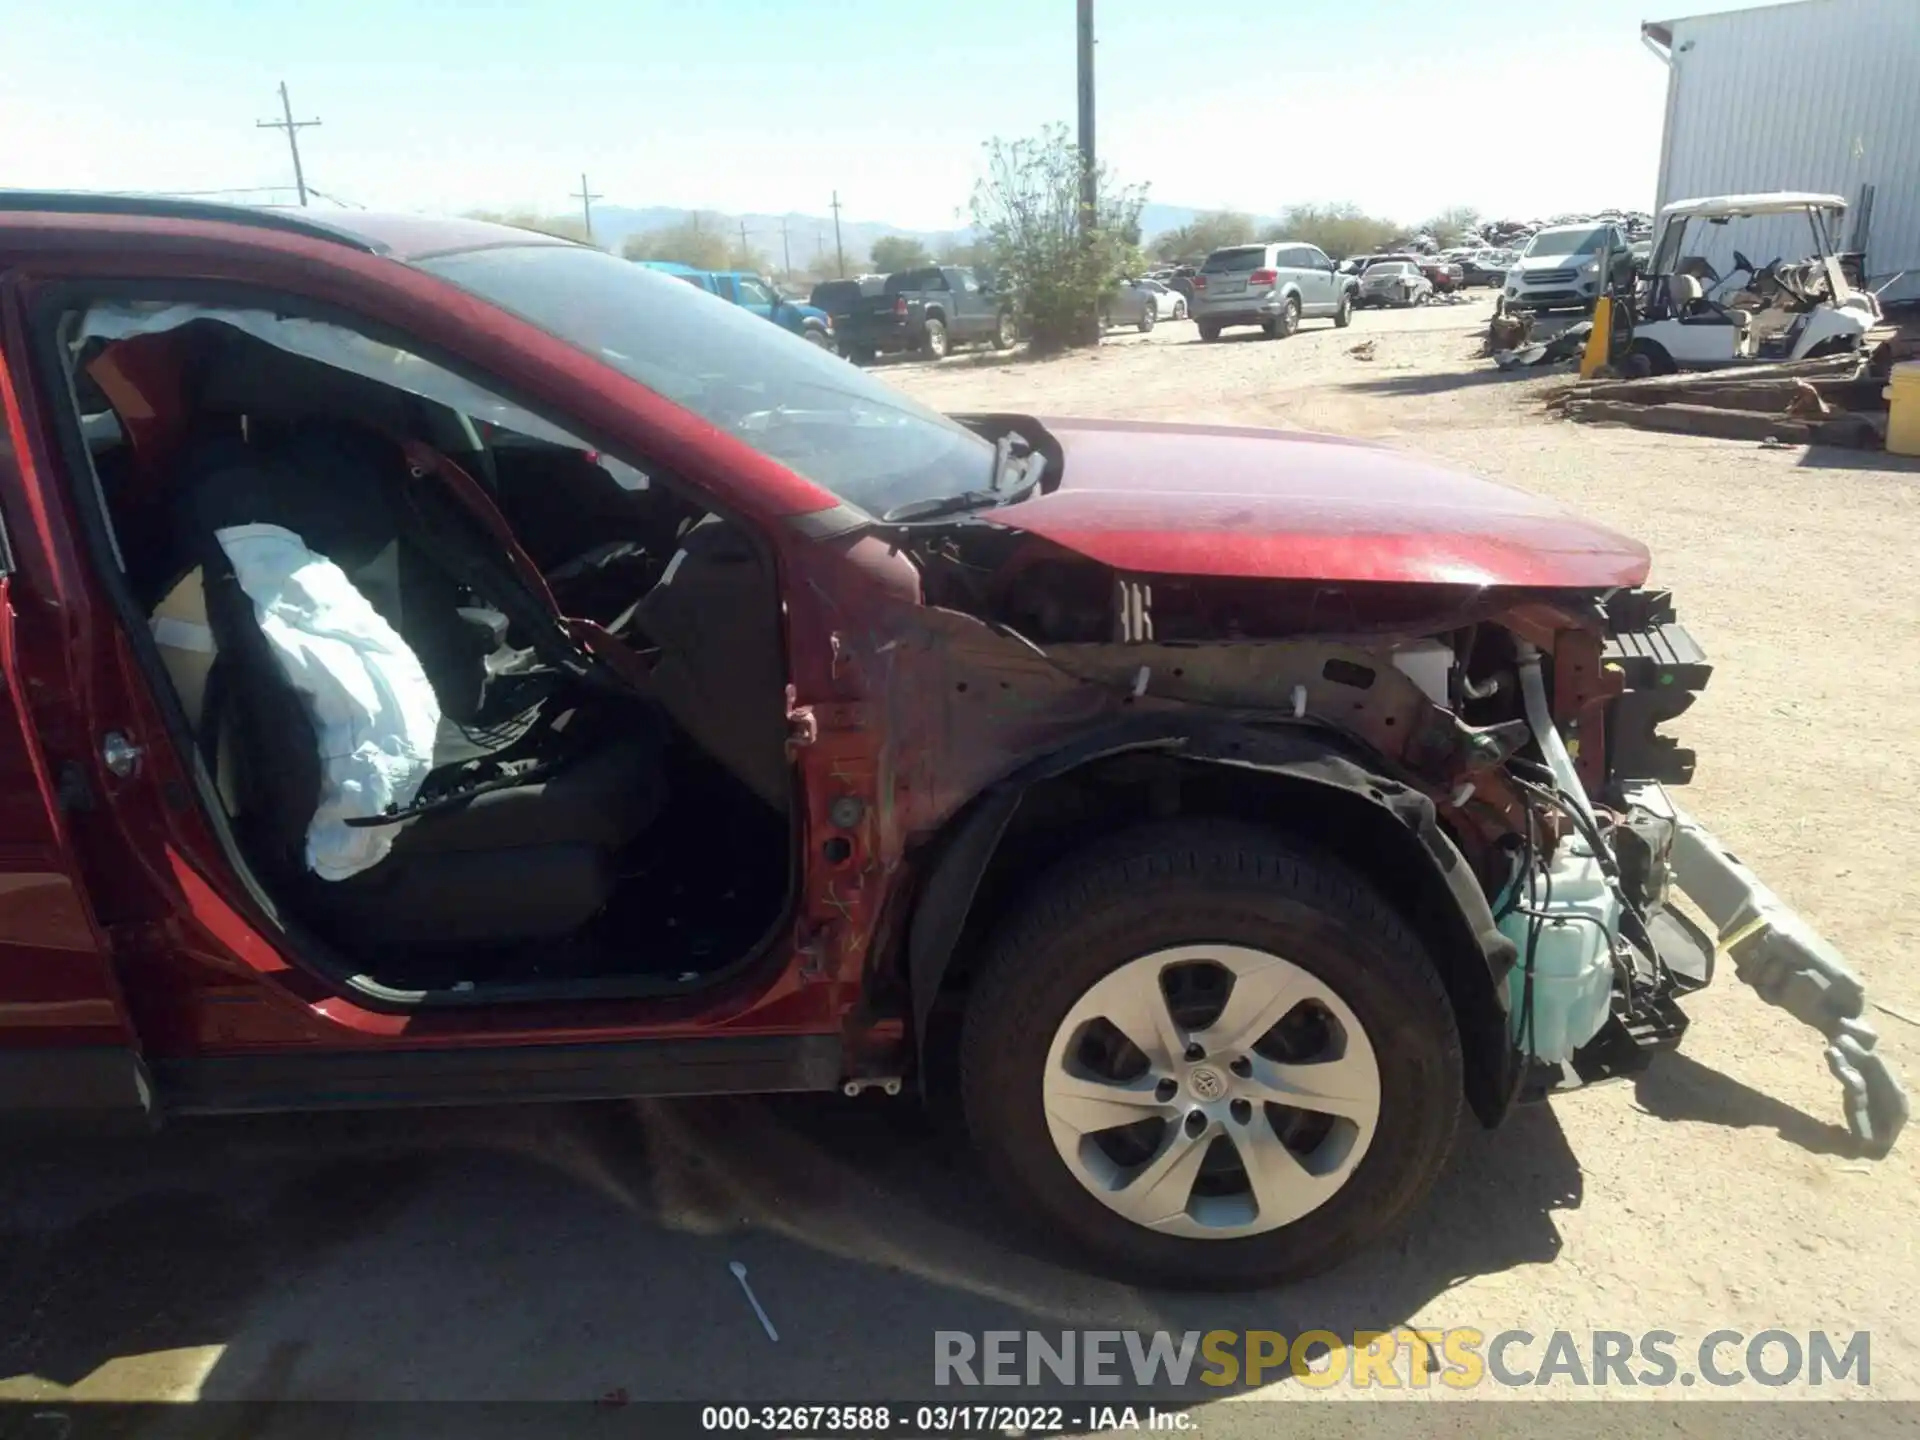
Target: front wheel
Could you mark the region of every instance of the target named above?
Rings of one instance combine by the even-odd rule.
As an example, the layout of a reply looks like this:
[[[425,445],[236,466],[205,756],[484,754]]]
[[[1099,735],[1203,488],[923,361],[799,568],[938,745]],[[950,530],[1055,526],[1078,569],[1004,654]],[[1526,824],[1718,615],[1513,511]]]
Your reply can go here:
[[[1060,1238],[1087,1251],[1105,1273],[1137,1283],[1227,1288],[1294,1281],[1342,1262],[1409,1217],[1443,1169],[1458,1123],[1462,1090],[1462,1049],[1448,996],[1423,946],[1394,907],[1355,871],[1266,830],[1237,823],[1177,821],[1130,830],[1056,867],[997,937],[971,987],[962,1041],[962,1096],[969,1129],[989,1173]]]
[[[809,343],[819,348],[826,349],[832,349],[834,344],[833,340],[824,329],[818,326],[809,326],[802,331],[802,338]]]
[[[1343,291],[1338,304],[1334,318],[1335,328],[1345,328],[1350,324],[1354,307],[1354,301],[1351,292]]]

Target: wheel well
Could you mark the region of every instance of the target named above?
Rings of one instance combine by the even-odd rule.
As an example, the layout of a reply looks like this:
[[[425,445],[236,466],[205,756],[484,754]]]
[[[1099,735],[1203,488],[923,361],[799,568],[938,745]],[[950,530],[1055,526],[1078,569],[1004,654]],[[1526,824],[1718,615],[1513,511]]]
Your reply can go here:
[[[1651,364],[1650,374],[1671,374],[1677,372],[1677,366],[1669,352],[1656,341],[1644,338],[1635,338],[1629,345],[1627,354],[1646,356]]]
[[[1425,941],[1455,1010],[1467,1061],[1467,1098],[1484,1123],[1495,1124],[1507,1107],[1508,1044],[1505,1009],[1476,938],[1420,837],[1386,809],[1363,794],[1286,774],[1138,752],[1097,761],[1028,787],[983,871],[932,1006],[921,1063],[928,1089],[943,1089],[971,971],[997,924],[1021,905],[1055,863],[1126,826],[1179,817],[1216,817],[1258,824],[1339,859],[1372,881]]]
[[[938,320],[943,324],[947,323],[945,310],[937,306],[929,306],[923,310],[923,321]]]

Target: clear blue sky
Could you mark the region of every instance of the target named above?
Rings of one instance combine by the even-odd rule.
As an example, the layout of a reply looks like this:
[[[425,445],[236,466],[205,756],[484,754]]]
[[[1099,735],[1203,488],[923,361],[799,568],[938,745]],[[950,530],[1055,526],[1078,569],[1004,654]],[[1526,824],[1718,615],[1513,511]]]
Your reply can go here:
[[[0,186],[211,190],[290,183],[284,137],[253,122],[277,115],[276,82],[288,81],[298,117],[325,121],[301,135],[309,180],[320,190],[380,209],[566,208],[583,169],[608,203],[820,213],[837,187],[851,217],[931,229],[954,227],[989,135],[1020,135],[1074,116],[1074,0],[555,0],[519,5],[439,0],[0,0]],[[1451,202],[1527,216],[1584,206],[1652,204],[1665,70],[1639,43],[1639,21],[1740,5],[1736,0],[1098,0],[1100,150],[1124,179],[1149,181],[1158,202],[1270,212],[1297,200],[1347,200],[1410,221]],[[1583,135],[1583,86],[1601,91],[1610,114],[1595,134]]]

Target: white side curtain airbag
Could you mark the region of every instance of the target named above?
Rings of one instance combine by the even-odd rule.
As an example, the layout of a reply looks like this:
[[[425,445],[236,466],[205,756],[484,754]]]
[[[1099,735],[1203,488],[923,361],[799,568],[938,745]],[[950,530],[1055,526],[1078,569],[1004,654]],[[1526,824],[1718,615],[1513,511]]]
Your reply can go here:
[[[277,525],[251,524],[216,531],[241,587],[254,604],[258,624],[286,677],[302,699],[319,741],[322,778],[320,800],[307,832],[306,861],[322,880],[344,880],[385,859],[401,826],[349,827],[346,820],[378,816],[411,803],[430,770],[441,711],[416,655],[331,560],[308,549],[297,534]]]

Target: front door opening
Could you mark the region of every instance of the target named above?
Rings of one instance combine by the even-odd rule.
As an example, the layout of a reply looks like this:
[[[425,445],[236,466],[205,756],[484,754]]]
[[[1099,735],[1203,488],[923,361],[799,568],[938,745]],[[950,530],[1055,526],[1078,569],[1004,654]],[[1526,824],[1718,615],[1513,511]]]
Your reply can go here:
[[[315,936],[359,984],[395,995],[442,998],[696,988],[751,957],[787,912],[792,870],[791,768],[785,751],[785,665],[776,574],[753,534],[674,485],[619,461],[433,364],[328,323],[213,307],[103,304],[67,317],[62,341],[108,543],[102,556],[183,723],[183,762],[200,767],[237,865],[295,933]]]

